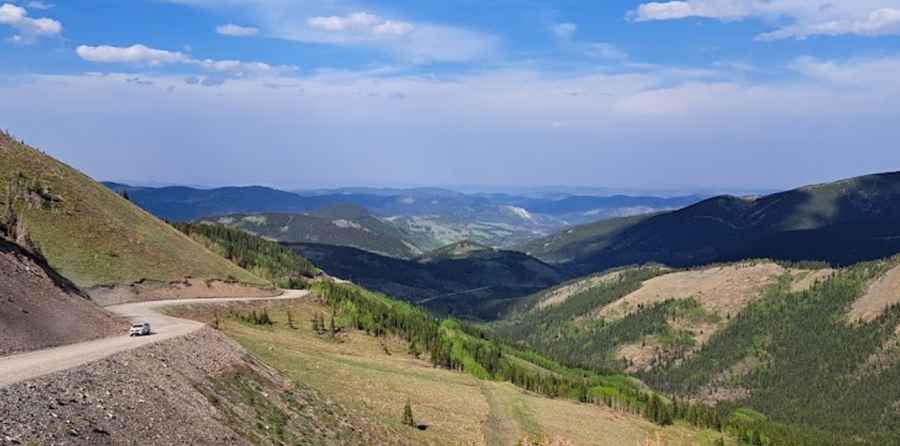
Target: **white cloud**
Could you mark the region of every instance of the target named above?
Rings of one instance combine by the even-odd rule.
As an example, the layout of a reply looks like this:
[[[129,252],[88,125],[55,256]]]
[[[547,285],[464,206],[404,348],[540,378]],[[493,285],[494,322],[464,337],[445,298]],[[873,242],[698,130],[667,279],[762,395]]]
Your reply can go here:
[[[6,25],[13,28],[18,32],[10,40],[16,43],[31,43],[42,37],[49,37],[56,36],[62,33],[63,29],[62,25],[59,21],[48,18],[30,18],[25,8],[9,3],[5,3],[0,8],[0,25]]]
[[[562,39],[570,39],[574,34],[577,30],[577,25],[573,23],[559,23],[554,25],[550,28],[551,32],[559,38]]]
[[[226,73],[239,76],[246,75],[275,74],[295,71],[297,67],[285,66],[274,66],[259,62],[246,62],[235,60],[196,59],[180,52],[171,51],[152,48],[139,44],[128,47],[120,47],[104,45],[98,46],[92,46],[82,45],[76,48],[76,53],[84,60],[97,63],[116,63],[155,67],[163,65],[181,64],[199,67],[207,71]]]
[[[310,17],[306,22],[309,27],[313,29],[333,33],[341,33],[346,40],[386,38],[403,36],[412,32],[416,27],[411,23],[400,21],[386,20],[376,15],[365,12],[357,12],[344,16],[334,16]]]
[[[259,33],[259,29],[254,27],[249,27],[241,26],[233,24],[227,24],[216,27],[216,31],[218,34],[236,37],[247,37],[256,35]]]
[[[760,34],[756,40],[769,41],[790,38],[800,39],[820,35],[834,36],[848,34],[866,36],[900,35],[900,0],[857,0],[849,1],[817,0],[686,0],[678,1],[643,3],[628,16],[636,21],[674,20],[695,17],[729,21],[759,18],[778,27],[773,31]]]
[[[124,63],[154,66],[177,63],[184,63],[188,61],[189,57],[179,52],[175,52],[150,48],[144,45],[137,44],[129,47],[120,47],[104,45],[98,46],[93,46],[81,45],[76,48],[76,53],[83,59],[91,62],[104,63]]]

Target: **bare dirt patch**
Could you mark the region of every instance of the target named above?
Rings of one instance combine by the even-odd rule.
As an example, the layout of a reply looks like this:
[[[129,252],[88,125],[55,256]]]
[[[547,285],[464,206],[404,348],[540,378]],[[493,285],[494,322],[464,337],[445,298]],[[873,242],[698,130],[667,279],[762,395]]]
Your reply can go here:
[[[117,334],[127,323],[99,307],[73,285],[50,268],[44,260],[12,243],[0,239],[0,356],[95,339]]]
[[[245,297],[249,298],[266,297],[272,297],[280,295],[280,291],[272,287],[261,287],[234,282],[229,282],[218,280],[191,279],[174,282],[142,281],[129,285],[101,286],[92,288],[87,291],[95,302],[103,306],[117,305],[127,303],[161,300],[209,298],[232,298]]]
[[[862,320],[867,322],[875,319],[882,314],[887,307],[896,304],[900,304],[900,265],[888,271],[885,275],[872,283],[865,294],[859,299],[854,302],[849,313],[849,319],[852,321]]]
[[[786,270],[773,262],[749,262],[667,274],[646,281],[640,289],[617,301],[602,308],[596,312],[597,316],[616,319],[636,311],[640,308],[654,305],[669,299],[682,299],[693,298],[709,313],[721,316],[734,315],[760,296],[764,289],[775,282]]]
[[[655,359],[659,357],[665,353],[661,343],[653,336],[649,336],[640,341],[619,346],[616,351],[615,355],[617,359],[623,360],[627,360],[629,365],[626,369],[627,372],[634,373],[650,369]]]

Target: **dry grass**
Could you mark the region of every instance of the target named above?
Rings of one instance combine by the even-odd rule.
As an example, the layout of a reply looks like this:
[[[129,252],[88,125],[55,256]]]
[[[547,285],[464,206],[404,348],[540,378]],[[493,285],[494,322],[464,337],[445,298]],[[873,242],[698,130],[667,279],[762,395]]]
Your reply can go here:
[[[772,262],[748,262],[729,265],[672,273],[647,280],[640,289],[598,310],[595,315],[607,318],[617,319],[636,311],[643,306],[651,306],[669,299],[682,299],[693,298],[709,313],[724,317],[729,314],[736,314],[759,296],[766,287],[774,283],[787,270]]]
[[[237,340],[258,358],[296,381],[301,382],[348,409],[369,437],[377,440],[375,444],[482,445],[512,445],[525,438],[560,439],[575,445],[639,445],[659,432],[667,445],[710,445],[716,437],[715,433],[698,431],[681,426],[661,428],[633,415],[623,414],[604,407],[563,400],[553,400],[525,392],[507,383],[481,381],[463,373],[433,368],[428,362],[408,356],[406,343],[399,339],[380,340],[359,332],[341,333],[336,340],[314,334],[309,321],[316,312],[325,313],[328,309],[310,299],[301,302],[272,304],[268,313],[277,321],[273,328],[260,328],[232,321],[222,324],[223,331]],[[408,398],[411,402],[416,421],[429,425],[425,431],[411,429],[401,424],[402,407]],[[202,307],[172,310],[208,322],[213,317]],[[293,330],[286,326],[286,309],[291,311],[299,329]]]
[[[766,288],[776,283],[780,277],[787,273],[792,277],[791,289],[795,292],[805,290],[833,273],[831,269],[813,270],[787,269],[771,261],[754,261],[666,274],[646,281],[640,289],[604,307],[595,310],[593,315],[611,319],[617,319],[669,299],[684,299],[693,298],[702,308],[707,317],[687,317],[671,319],[667,322],[672,330],[691,335],[695,345],[685,353],[689,355],[707,343],[715,333],[727,325],[729,316],[734,316],[763,295]],[[620,346],[616,353],[617,358],[630,360],[633,364],[628,370],[634,372],[648,369],[655,358],[666,355],[665,348],[652,336],[641,341]]]
[[[617,359],[628,359],[632,364],[625,370],[630,373],[647,370],[650,368],[654,359],[665,352],[661,344],[655,336],[648,336],[640,341],[632,343],[620,345],[616,350],[615,355]]]
[[[851,308],[849,315],[851,321],[863,320],[868,322],[873,320],[880,316],[888,306],[900,303],[900,265],[888,271],[885,275],[871,284],[864,296],[854,302]]]

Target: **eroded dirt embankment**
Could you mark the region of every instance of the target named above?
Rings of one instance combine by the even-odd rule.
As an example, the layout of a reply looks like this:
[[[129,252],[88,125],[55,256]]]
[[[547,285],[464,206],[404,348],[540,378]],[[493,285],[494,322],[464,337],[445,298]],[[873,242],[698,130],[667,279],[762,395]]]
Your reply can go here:
[[[0,388],[0,445],[25,444],[84,445],[123,444],[192,444],[227,445],[292,443],[301,438],[311,444],[343,444],[338,440],[340,433],[352,430],[349,421],[340,417],[340,408],[320,399],[315,392],[291,384],[269,369],[248,357],[244,349],[215,330],[204,328],[192,334],[114,355],[87,365],[10,386]]]
[[[0,238],[0,356],[85,341],[121,333],[127,326],[128,322],[105,311],[94,303],[71,283],[56,273],[41,257],[26,250],[15,244]]]

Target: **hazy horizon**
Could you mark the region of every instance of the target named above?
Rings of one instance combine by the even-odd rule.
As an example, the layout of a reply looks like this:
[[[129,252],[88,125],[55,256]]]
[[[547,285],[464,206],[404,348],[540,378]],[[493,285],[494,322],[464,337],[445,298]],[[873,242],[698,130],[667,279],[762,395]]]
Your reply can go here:
[[[284,0],[191,0],[48,2],[0,0],[0,126],[97,178],[199,185],[268,184],[288,189],[370,185],[471,185],[514,187],[571,184],[635,190],[778,190],[900,168],[900,125],[900,0],[868,0],[855,2],[730,0],[567,2],[420,3],[401,0],[352,0],[295,2]]]

